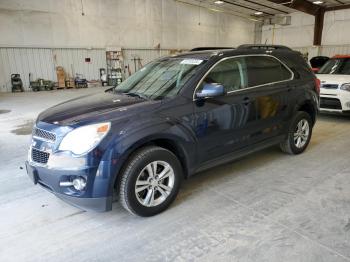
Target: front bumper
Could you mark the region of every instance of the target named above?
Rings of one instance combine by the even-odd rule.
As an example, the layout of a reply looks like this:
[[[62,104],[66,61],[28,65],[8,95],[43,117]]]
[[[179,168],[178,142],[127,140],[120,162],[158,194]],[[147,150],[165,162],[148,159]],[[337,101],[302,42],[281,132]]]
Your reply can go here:
[[[94,198],[83,198],[73,197],[61,194],[55,193],[56,196],[66,202],[81,209],[88,211],[104,212],[112,209],[112,197]]]
[[[350,92],[346,91],[338,90],[329,90],[321,89],[320,100],[320,111],[323,112],[335,113],[346,114],[350,112]]]
[[[84,210],[90,210],[100,212],[108,211],[112,209],[112,195],[109,189],[110,187],[110,180],[108,174],[102,172],[106,169],[110,170],[109,162],[102,161],[98,168],[89,168],[77,170],[67,170],[49,169],[45,167],[37,166],[30,162],[26,161],[26,169],[28,175],[34,184],[38,184],[48,191],[54,194],[61,199],[75,206]],[[71,187],[64,187],[60,186],[60,182],[70,180],[73,177],[83,177],[86,179],[87,183],[86,189],[82,191],[78,191]]]
[[[111,210],[114,181],[116,175],[119,162],[114,159],[112,150],[107,150],[107,145],[100,145],[85,155],[77,156],[67,151],[61,151],[57,150],[63,138],[72,128],[38,121],[33,130],[32,140],[28,154],[28,160],[26,164],[27,173],[34,183],[39,185],[48,191],[65,201],[84,210],[105,211]],[[76,190],[70,183],[77,178],[86,180],[86,186],[81,190]]]

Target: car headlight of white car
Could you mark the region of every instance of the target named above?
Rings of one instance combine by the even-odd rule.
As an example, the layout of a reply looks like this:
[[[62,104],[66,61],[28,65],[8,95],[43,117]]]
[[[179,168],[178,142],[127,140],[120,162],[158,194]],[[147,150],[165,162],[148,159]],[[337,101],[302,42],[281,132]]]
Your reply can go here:
[[[69,151],[76,155],[80,155],[85,154],[95,148],[108,133],[110,129],[110,122],[104,122],[106,123],[101,123],[88,125],[76,128],[65,135],[61,142],[59,146],[59,150],[65,151]]]
[[[346,84],[342,84],[340,88],[342,90],[349,91],[350,93],[350,83],[344,83]]]

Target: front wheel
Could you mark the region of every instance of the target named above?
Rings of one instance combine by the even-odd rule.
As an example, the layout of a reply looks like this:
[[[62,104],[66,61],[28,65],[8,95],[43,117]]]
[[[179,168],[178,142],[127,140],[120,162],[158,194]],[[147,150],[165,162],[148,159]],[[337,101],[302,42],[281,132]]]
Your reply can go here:
[[[121,203],[126,210],[133,214],[141,216],[153,216],[165,210],[175,199],[179,189],[183,175],[181,164],[175,155],[171,152],[163,148],[154,146],[151,146],[140,149],[132,155],[121,174],[121,181],[119,194]]]
[[[312,127],[313,125],[312,120],[309,114],[300,110],[295,116],[292,122],[287,135],[286,139],[280,143],[280,147],[282,151],[291,154],[299,154],[303,152],[307,147],[310,141],[312,133]]]

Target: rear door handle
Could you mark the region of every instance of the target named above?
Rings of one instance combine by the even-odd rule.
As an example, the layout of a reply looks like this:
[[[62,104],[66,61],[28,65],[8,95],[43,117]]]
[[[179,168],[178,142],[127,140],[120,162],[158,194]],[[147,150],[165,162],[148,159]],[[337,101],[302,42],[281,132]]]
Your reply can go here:
[[[287,88],[288,93],[289,92],[295,89],[295,85],[288,85]]]
[[[250,101],[249,97],[245,97],[243,100],[244,105],[248,105],[250,102]]]

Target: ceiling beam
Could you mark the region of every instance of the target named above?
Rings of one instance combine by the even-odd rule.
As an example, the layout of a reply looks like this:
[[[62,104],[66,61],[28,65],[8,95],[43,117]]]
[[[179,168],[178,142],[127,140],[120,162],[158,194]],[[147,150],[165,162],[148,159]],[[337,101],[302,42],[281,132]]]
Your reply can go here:
[[[326,8],[326,11],[335,11],[339,10],[348,9],[350,8],[350,4],[345,4],[343,5],[330,7]]]
[[[223,0],[224,3],[229,4],[235,6],[236,6],[250,10],[254,11],[255,12],[259,12],[261,11],[255,8],[250,7],[239,4],[237,2],[233,3],[232,2]],[[274,15],[274,14],[266,12],[262,12],[265,14],[270,15]]]
[[[257,5],[273,10],[274,10],[280,13],[288,14],[289,13],[280,9],[278,9],[274,7],[269,6],[264,4],[249,0],[245,0],[245,2],[251,3]]]
[[[322,44],[322,34],[323,30],[324,20],[325,9],[319,9],[316,15],[315,14],[315,19],[314,32],[313,45],[318,46]]]
[[[318,10],[323,9],[323,7],[318,5],[316,5],[308,1],[304,0],[295,0],[287,2],[284,0],[268,0],[271,2],[282,5],[286,7],[294,9],[314,16],[317,14]]]
[[[304,0],[293,0],[289,7],[306,13],[315,16],[320,9],[323,9],[323,7],[316,5],[308,1]]]

